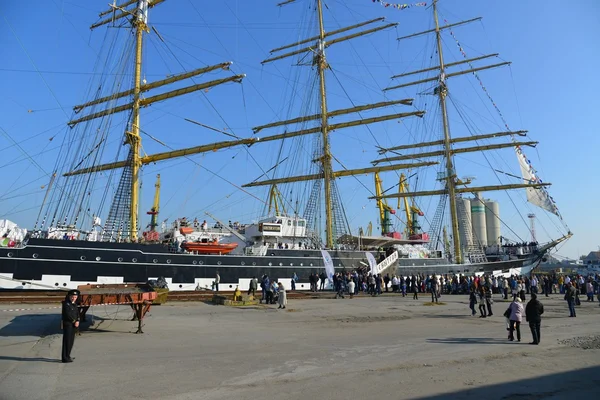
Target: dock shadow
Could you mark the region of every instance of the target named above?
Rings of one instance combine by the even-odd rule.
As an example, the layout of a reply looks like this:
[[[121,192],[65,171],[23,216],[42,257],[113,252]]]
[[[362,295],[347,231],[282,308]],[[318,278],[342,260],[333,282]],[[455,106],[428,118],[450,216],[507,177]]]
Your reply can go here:
[[[422,317],[427,318],[448,319],[448,318],[461,319],[473,319],[474,317],[469,314],[423,314]]]
[[[0,356],[0,360],[16,361],[23,362],[40,362],[57,363],[61,363],[61,359],[52,359],[41,357],[34,357],[30,358],[22,357],[4,356]]]
[[[416,400],[482,399],[514,400],[529,399],[533,400],[550,399],[584,399],[597,397],[600,370],[600,366],[594,366],[522,379],[516,379],[505,382],[460,390],[450,391],[440,394],[415,397]]]
[[[62,334],[61,322],[61,318],[60,314],[27,314],[15,316],[7,325],[0,328],[0,337],[16,337],[23,336],[44,337],[52,335]],[[94,326],[98,326],[108,319],[94,315],[92,316],[88,315],[85,321],[80,322],[80,331],[86,331],[93,330]]]
[[[34,336],[41,337],[61,333],[62,331],[60,327],[60,314],[26,314],[16,316],[6,325],[0,328],[0,337]]]
[[[454,344],[511,344],[507,339],[494,338],[429,338],[425,340],[429,343]],[[512,343],[520,344],[527,344],[523,342],[520,343],[516,341]]]

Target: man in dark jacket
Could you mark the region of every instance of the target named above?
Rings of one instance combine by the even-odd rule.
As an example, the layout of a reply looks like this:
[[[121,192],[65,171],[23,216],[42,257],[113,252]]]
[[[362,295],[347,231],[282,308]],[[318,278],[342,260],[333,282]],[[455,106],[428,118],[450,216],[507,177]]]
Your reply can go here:
[[[541,316],[544,311],[543,305],[537,300],[537,296],[534,292],[531,295],[531,300],[527,304],[525,309],[526,319],[529,323],[529,326],[532,334],[533,340],[530,344],[535,345],[539,345],[541,338],[540,325],[541,327]]]
[[[576,290],[572,283],[570,281],[567,285],[567,287],[566,292],[564,298],[567,301],[569,309],[570,314],[569,317],[576,317],[575,305],[576,293],[577,295]]]
[[[79,292],[78,290],[70,290],[63,302],[62,311],[62,316],[61,318],[63,331],[62,354],[62,362],[65,363],[74,362],[70,355],[74,343],[75,335],[75,329],[79,327],[79,311],[76,303]]]

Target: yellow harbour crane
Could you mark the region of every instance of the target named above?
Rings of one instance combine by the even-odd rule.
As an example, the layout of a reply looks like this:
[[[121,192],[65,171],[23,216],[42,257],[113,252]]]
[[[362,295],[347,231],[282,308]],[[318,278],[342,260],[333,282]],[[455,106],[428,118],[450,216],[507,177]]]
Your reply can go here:
[[[155,185],[155,192],[153,206],[150,211],[147,212],[148,215],[151,215],[150,230],[155,231],[158,224],[158,218],[160,198],[160,174],[158,174],[157,179]]]
[[[393,208],[388,205],[386,200],[382,198],[383,194],[382,181],[377,171],[374,175],[375,183],[375,187],[377,199],[377,206],[379,211],[381,230],[381,234],[384,236],[392,236],[398,232],[393,232],[392,227],[391,215],[394,215],[396,212]]]
[[[158,219],[160,199],[160,186],[161,188],[160,179],[160,174],[157,174],[157,179],[155,185],[155,192],[153,205],[150,211],[147,211],[147,215],[151,215],[151,221],[149,225],[150,230],[142,233],[142,235],[146,241],[153,242],[159,241],[159,234],[156,229],[158,225]]]
[[[406,237],[409,239],[425,239],[421,236],[426,234],[421,233],[421,228],[418,221],[418,217],[425,214],[414,204],[414,198],[411,205],[409,205],[408,197],[398,197],[398,204],[397,208],[400,209],[403,201],[406,217]],[[402,173],[400,176],[399,185],[399,193],[409,193],[409,187],[406,176]]]

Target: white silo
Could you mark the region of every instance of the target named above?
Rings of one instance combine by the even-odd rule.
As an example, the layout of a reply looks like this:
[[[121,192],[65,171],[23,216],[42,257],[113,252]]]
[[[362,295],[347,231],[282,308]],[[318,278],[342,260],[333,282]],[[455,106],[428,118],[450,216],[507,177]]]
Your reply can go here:
[[[485,203],[486,211],[485,209],[486,217],[487,239],[487,245],[500,245],[501,228],[500,213],[499,206],[498,202],[492,201],[486,201]]]
[[[461,244],[464,246],[471,246],[473,243],[472,227],[471,218],[471,203],[469,199],[464,198],[459,200],[463,202],[463,206],[465,213],[465,218],[459,218],[459,233]]]
[[[476,197],[471,200],[471,217],[472,225],[473,241],[476,245],[478,243],[484,247],[487,243],[487,232],[486,221],[485,204],[480,198]]]

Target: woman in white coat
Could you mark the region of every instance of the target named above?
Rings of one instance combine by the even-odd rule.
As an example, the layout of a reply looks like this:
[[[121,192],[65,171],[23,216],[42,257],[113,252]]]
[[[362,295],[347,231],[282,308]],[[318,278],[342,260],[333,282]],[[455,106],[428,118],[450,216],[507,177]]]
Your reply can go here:
[[[514,332],[516,329],[517,335],[517,339],[520,343],[521,337],[520,326],[524,312],[524,307],[523,307],[521,298],[518,295],[511,304],[510,307],[510,327],[509,340],[514,342]]]
[[[278,309],[285,309],[287,304],[287,298],[285,289],[282,283],[280,281],[278,284],[278,294],[279,292],[278,302],[279,306]]]

